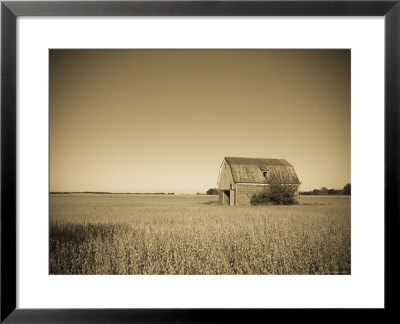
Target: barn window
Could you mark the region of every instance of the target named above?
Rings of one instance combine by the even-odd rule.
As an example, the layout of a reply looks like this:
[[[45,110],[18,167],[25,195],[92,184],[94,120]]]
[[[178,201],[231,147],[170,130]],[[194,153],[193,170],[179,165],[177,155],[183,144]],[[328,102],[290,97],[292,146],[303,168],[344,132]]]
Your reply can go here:
[[[269,172],[266,171],[261,172],[263,173],[263,177],[267,177],[267,173]]]

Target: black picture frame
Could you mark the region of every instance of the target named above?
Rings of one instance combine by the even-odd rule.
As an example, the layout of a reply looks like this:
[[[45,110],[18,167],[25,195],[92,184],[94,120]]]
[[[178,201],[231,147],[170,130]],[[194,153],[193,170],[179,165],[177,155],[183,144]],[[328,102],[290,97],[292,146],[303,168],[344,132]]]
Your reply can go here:
[[[377,311],[378,316],[396,310],[399,281],[395,264],[398,256],[400,220],[399,215],[399,183],[400,179],[399,168],[400,147],[399,143],[400,115],[400,0],[388,1],[384,0],[376,1],[285,1],[260,0],[262,1],[122,1],[81,1],[1,1],[1,8],[1,297],[1,322],[10,323],[78,323],[99,322],[103,323],[184,322],[196,323],[201,322],[236,322],[240,321],[253,322],[280,311],[268,309],[72,309],[16,309],[16,192],[17,188],[16,177],[16,47],[16,19],[20,16],[384,16],[385,22],[385,258],[385,309]],[[303,316],[304,311],[297,310],[298,316]]]

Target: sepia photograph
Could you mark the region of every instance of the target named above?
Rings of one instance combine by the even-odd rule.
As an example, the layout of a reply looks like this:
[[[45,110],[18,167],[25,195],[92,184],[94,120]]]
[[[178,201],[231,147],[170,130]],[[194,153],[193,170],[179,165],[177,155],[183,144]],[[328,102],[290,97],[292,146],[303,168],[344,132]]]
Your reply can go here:
[[[351,49],[50,49],[49,54],[49,275],[351,275]]]

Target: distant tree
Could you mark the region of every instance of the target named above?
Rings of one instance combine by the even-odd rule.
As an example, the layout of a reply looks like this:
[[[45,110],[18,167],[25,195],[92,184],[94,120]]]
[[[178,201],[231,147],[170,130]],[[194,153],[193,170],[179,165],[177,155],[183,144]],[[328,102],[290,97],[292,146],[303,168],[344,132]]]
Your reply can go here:
[[[211,188],[207,190],[206,194],[209,195],[218,195],[219,193],[218,189],[214,188]]]
[[[299,192],[300,195],[341,195],[345,194],[343,189],[328,189],[325,187],[320,188],[322,189],[315,189],[311,191],[307,191]],[[348,189],[350,193],[350,184],[348,184],[349,188]],[[348,194],[350,194],[349,192]]]
[[[343,194],[346,195],[351,195],[351,184],[349,183],[345,185],[343,189]]]
[[[321,192],[317,189],[314,189],[312,192],[313,195],[319,195],[320,193]]]
[[[319,194],[322,195],[328,195],[329,193],[328,189],[326,187],[322,187],[319,191]]]

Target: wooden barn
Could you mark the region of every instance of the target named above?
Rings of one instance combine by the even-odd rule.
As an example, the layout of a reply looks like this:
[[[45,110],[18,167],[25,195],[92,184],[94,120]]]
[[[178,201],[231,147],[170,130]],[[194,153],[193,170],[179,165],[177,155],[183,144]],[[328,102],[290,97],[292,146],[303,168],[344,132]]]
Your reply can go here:
[[[284,185],[293,185],[297,186],[296,191],[296,200],[298,196],[298,189],[300,184],[293,166],[283,159],[246,158],[234,157],[225,157],[220,167],[218,180],[219,198],[220,204],[229,205],[249,205],[251,197],[256,193],[263,190],[272,183],[278,183]]]

